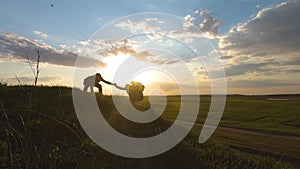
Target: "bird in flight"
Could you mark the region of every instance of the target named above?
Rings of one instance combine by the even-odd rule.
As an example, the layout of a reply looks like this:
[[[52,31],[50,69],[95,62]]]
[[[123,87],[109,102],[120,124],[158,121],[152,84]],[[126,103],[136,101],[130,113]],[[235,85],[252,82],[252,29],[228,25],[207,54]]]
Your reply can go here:
[[[53,3],[52,5],[51,3],[51,7],[54,7]]]

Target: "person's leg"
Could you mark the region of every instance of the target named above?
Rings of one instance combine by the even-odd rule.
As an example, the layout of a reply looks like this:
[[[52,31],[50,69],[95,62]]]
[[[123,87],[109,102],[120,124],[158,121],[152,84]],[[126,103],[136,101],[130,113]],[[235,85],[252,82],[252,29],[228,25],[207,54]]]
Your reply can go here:
[[[99,88],[99,92],[102,96],[102,85],[99,85],[98,90]]]
[[[89,86],[85,85],[84,88],[85,93],[86,92]]]
[[[95,87],[97,87],[99,91],[99,92],[102,96],[102,85],[98,84],[95,84]]]
[[[86,92],[89,86],[86,82],[85,80],[83,83],[84,87],[84,89],[82,89]]]
[[[90,86],[90,89],[92,93],[94,92],[93,87],[94,86]]]

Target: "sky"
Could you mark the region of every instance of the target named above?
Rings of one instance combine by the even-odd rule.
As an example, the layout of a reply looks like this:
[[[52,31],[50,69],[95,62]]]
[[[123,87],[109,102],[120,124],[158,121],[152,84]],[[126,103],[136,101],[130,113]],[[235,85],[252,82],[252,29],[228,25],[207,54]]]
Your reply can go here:
[[[59,85],[83,88],[82,82],[84,78],[99,72],[108,80],[123,86],[133,80],[141,82],[146,86],[145,93],[160,92],[166,94],[195,94],[195,87],[199,88],[200,94],[210,94],[212,81],[226,81],[226,93],[231,94],[291,94],[300,93],[300,21],[300,0],[274,0],[270,1],[250,0],[162,0],[146,0],[140,1],[118,0],[103,1],[93,0],[88,1],[72,0],[30,0],[22,1],[12,0],[3,2],[0,9],[0,82],[12,85],[20,84],[34,84],[32,69],[35,69],[36,51],[40,51],[41,55],[39,85]],[[104,93],[110,94],[115,90],[103,83]],[[123,94],[120,90],[115,94]]]

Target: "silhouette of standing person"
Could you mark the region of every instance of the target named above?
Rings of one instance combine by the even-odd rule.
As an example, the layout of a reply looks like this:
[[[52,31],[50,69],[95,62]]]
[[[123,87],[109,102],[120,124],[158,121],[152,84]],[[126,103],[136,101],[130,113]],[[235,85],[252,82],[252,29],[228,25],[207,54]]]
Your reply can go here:
[[[99,92],[102,96],[102,85],[98,83],[101,81],[102,81],[107,84],[111,85],[115,85],[115,83],[112,83],[103,79],[100,73],[96,73],[96,75],[90,76],[84,79],[84,83],[83,81],[84,87],[84,91],[87,91],[88,87],[90,87],[91,92],[94,92],[93,87],[97,87],[99,91]]]

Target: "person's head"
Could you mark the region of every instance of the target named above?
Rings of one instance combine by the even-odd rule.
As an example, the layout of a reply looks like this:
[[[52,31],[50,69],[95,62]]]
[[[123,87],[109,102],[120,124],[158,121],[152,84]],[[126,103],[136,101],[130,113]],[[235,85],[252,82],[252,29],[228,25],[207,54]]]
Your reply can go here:
[[[96,77],[99,77],[100,79],[101,75],[100,73],[96,73]]]

